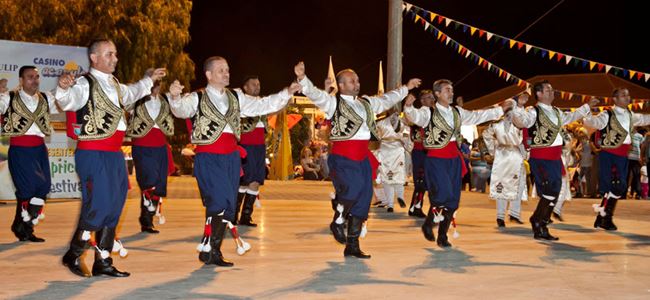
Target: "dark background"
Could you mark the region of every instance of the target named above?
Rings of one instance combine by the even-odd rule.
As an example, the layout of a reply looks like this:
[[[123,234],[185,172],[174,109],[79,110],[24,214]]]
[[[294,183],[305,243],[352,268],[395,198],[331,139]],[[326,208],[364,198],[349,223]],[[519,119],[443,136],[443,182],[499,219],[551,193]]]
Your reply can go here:
[[[288,85],[294,78],[293,65],[300,60],[305,61],[308,76],[320,87],[326,75],[329,56],[332,55],[335,72],[345,68],[353,68],[360,76],[362,93],[373,94],[377,93],[378,65],[380,60],[384,60],[384,78],[386,78],[387,20],[388,0],[270,1],[224,1],[201,0],[193,2],[192,19],[190,28],[191,40],[187,50],[196,64],[196,79],[192,84],[193,89],[203,87],[206,83],[202,68],[203,60],[212,55],[225,56],[231,68],[231,87],[239,87],[244,76],[254,74],[260,76],[263,94],[273,93]],[[490,1],[414,0],[410,3],[459,21],[508,37],[513,38],[560,2],[557,7],[519,36],[517,40],[582,58],[643,72],[650,72],[647,44],[648,32],[643,1],[511,1]],[[403,82],[414,76],[424,79],[424,88],[431,88],[434,79],[445,78],[455,81],[455,93],[467,101],[509,85],[502,79],[457,54],[453,49],[441,43],[406,16],[403,25]],[[453,27],[440,25],[440,29],[457,41],[512,74],[523,79],[537,75],[591,72],[584,68],[515,50],[494,42],[472,37]],[[650,84],[643,81],[630,80],[648,88]]]

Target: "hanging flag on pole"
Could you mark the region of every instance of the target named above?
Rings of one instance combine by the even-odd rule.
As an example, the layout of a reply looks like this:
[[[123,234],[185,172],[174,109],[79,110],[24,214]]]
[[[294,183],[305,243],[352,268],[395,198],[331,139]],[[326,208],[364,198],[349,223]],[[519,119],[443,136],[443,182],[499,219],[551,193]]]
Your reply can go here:
[[[384,94],[384,85],[383,74],[382,61],[380,61],[379,68],[378,86],[378,90],[377,95],[381,95],[380,96]]]
[[[330,56],[329,59],[329,64],[327,77],[330,81],[330,85],[325,87],[326,92],[327,91],[331,94],[336,94],[338,90],[337,88],[336,79],[333,66],[332,60],[332,56]]]

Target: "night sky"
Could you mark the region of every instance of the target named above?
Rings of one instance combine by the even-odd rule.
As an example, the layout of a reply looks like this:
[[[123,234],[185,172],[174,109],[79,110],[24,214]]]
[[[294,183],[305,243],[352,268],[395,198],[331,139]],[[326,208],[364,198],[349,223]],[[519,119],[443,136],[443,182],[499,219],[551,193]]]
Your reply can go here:
[[[260,75],[263,94],[275,93],[294,79],[293,66],[299,60],[305,61],[308,76],[320,87],[326,75],[329,55],[333,56],[335,72],[345,68],[353,68],[360,76],[362,94],[375,94],[377,90],[378,62],[384,60],[384,78],[386,79],[387,17],[388,0],[270,1],[226,1],[194,0],[190,30],[191,40],[187,50],[196,64],[197,79],[192,83],[194,89],[205,86],[202,64],[205,58],[214,55],[224,56],[228,60],[231,70],[231,87],[238,87],[246,75]],[[513,38],[556,4],[562,3],[517,38],[521,41],[571,55],[612,65],[650,73],[650,52],[640,44],[649,36],[642,2],[632,1],[492,1],[414,0],[410,3],[459,21],[508,37]],[[403,82],[414,76],[424,79],[424,88],[431,88],[434,79],[446,78],[455,82],[455,94],[470,100],[509,85],[504,80],[474,64],[437,40],[409,18],[405,18],[403,25]],[[450,26],[438,25],[441,30],[471,50],[479,54],[512,74],[524,79],[537,75],[581,73],[590,71],[509,48],[497,43],[480,40]],[[650,89],[650,82],[631,80]]]

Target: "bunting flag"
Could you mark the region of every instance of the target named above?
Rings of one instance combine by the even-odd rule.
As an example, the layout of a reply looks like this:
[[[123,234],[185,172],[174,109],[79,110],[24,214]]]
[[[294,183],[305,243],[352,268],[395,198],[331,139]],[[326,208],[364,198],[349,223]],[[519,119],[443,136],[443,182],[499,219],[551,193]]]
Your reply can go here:
[[[428,22],[425,18],[419,17],[415,11],[405,11],[411,18],[420,20],[419,24],[423,26],[424,30],[432,34],[436,40],[454,49],[457,54],[464,52],[463,56],[480,67],[494,74],[508,82],[515,84],[520,87],[530,88],[532,84],[499,67],[471,50],[450,37],[433,24]],[[591,98],[597,98],[603,100],[607,103],[610,99],[606,97],[597,96],[559,90],[555,89],[560,99],[567,100],[573,99],[574,97],[584,103],[588,102]],[[546,51],[546,55],[551,55],[556,57],[559,55],[567,56],[556,52],[550,54],[547,49],[542,51]],[[650,101],[647,99],[633,99],[634,103],[639,102]],[[583,61],[585,65],[589,62]],[[574,61],[579,59],[575,57]],[[441,17],[439,14],[437,18]]]
[[[441,15],[411,4],[404,2],[403,8],[408,12],[415,14],[416,22],[425,20],[419,15],[436,16],[438,25],[444,23],[447,28],[452,23],[456,29],[460,29],[471,36],[488,41],[492,40],[496,42],[500,42],[503,46],[508,45],[510,49],[524,50],[527,53],[540,56],[549,60],[554,60],[558,62],[564,61],[567,66],[570,62],[576,67],[588,68],[590,71],[608,73],[612,72],[614,75],[628,79],[648,82],[650,79],[650,73],[643,72],[610,65],[587,59],[585,59],[530,44],[497,34]],[[482,33],[474,36],[475,31]],[[433,17],[431,19],[433,23]]]

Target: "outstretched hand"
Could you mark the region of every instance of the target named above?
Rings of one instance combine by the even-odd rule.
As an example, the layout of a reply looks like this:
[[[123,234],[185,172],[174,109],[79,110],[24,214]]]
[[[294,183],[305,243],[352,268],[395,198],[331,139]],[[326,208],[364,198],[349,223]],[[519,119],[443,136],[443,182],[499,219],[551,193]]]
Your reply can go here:
[[[412,78],[407,82],[406,86],[408,89],[409,90],[419,87],[421,84],[421,79],[417,78]]]
[[[161,79],[166,76],[166,68],[158,68],[154,70],[153,70],[152,74],[149,77],[154,81],[160,80]]]
[[[288,87],[288,91],[290,95],[292,95],[301,90],[302,86],[298,83],[296,82],[292,82],[290,86]]]
[[[64,73],[59,77],[58,82],[58,87],[59,87],[64,90],[66,90],[70,87],[75,84],[75,79],[73,74],[69,73]]]
[[[302,80],[306,76],[305,73],[305,65],[303,61],[300,61],[299,63],[294,66],[294,72],[297,77],[298,80]]]
[[[173,81],[175,82],[172,82],[169,88],[169,92],[172,98],[174,99],[178,99],[179,98],[183,90],[184,86],[180,84],[181,83],[177,80]]]
[[[404,105],[405,107],[409,107],[413,105],[413,104],[416,99],[416,97],[412,94],[408,94],[406,98],[405,97],[405,101]]]

